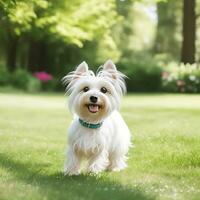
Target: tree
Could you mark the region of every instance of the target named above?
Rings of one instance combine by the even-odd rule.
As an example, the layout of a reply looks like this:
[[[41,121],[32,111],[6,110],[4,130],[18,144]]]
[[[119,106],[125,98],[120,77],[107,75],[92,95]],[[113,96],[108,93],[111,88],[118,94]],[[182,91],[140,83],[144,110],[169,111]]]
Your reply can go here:
[[[183,30],[182,32],[183,36],[182,47],[181,58],[181,62],[185,63],[189,63],[191,64],[195,62],[195,50],[196,30],[196,25],[195,6],[195,0],[184,0],[183,13]]]
[[[180,1],[169,0],[167,1],[160,1],[156,3],[157,11],[157,15],[158,19],[157,26],[154,48],[154,52],[157,54],[163,55],[168,61],[169,59],[176,60],[180,60],[181,42],[181,33],[180,35],[182,22],[181,20],[182,10],[182,2]]]
[[[141,54],[144,56],[144,51],[146,52],[150,50],[152,47],[152,45],[154,37],[154,31],[155,23],[149,15],[147,9],[156,3],[152,2],[154,1],[146,1],[144,7],[144,2],[135,0],[127,0],[125,1],[117,1],[117,10],[119,14],[122,18],[120,22],[115,25],[113,31],[114,32],[113,37],[118,47],[119,50],[120,48],[120,53],[121,57],[120,62],[122,62],[125,60],[135,60],[138,55]]]
[[[3,38],[5,42],[4,44],[6,51],[6,64],[7,68],[11,71],[14,71],[16,67],[16,62],[19,42],[23,35],[31,30],[34,21],[37,17],[35,10],[40,9],[45,9],[49,6],[48,5],[47,1],[43,0],[37,0],[39,1],[33,0],[28,1],[18,0],[0,0],[0,23],[3,30]]]
[[[46,44],[54,48],[52,44],[56,44],[59,43],[66,46],[66,45],[73,44],[81,48],[83,45],[84,41],[90,41],[94,38],[99,38],[104,36],[112,25],[116,23],[118,17],[115,8],[115,0],[75,0],[71,1],[67,0],[53,0],[49,1],[43,0],[0,0],[1,17],[0,22],[5,31],[5,35],[12,35],[13,38],[17,38],[18,43],[11,42],[11,44],[16,44],[16,48],[8,48],[13,51],[15,59],[12,59],[11,53],[7,53],[7,67],[14,70],[16,66],[16,56],[19,51],[17,44],[22,41],[28,44],[29,59],[28,63],[31,70],[34,70],[35,65],[45,64],[45,59],[43,55],[48,51]],[[12,41],[9,37],[8,41]],[[9,46],[8,43],[4,46]],[[9,31],[12,34],[8,34]],[[31,57],[35,57],[35,60]]]
[[[108,34],[108,31],[113,24],[117,22],[117,14],[115,10],[115,5],[114,0],[92,0],[88,1],[84,0],[77,0],[69,3],[68,1],[59,0],[57,1],[52,1],[48,12],[50,16],[54,15],[53,19],[56,23],[49,25],[44,24],[45,18],[38,20],[38,24],[43,26],[41,28],[47,30],[48,34],[43,38],[38,40],[37,38],[31,41],[30,49],[31,48],[29,59],[29,66],[32,70],[36,66],[44,63],[44,57],[41,57],[41,50],[44,54],[48,55],[55,47],[63,49],[58,51],[53,55],[57,56],[57,63],[59,63],[60,56],[63,57],[62,53],[65,53],[66,60],[69,60],[69,55],[71,55],[68,48],[66,46],[76,45],[81,49],[86,41],[92,41],[94,38],[98,40]],[[37,59],[33,59],[33,53]],[[44,49],[49,52],[49,53],[45,53]],[[48,44],[48,48],[44,47]],[[45,10],[45,16],[47,13]],[[58,47],[58,42],[60,46]],[[69,51],[62,51],[67,50]]]

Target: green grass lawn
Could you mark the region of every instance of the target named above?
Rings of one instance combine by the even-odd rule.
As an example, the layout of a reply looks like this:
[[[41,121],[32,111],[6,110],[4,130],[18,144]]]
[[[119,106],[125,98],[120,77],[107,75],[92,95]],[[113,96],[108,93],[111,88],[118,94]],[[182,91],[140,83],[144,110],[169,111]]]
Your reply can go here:
[[[200,95],[194,95],[142,94],[140,95],[129,95],[123,99],[121,111],[133,134],[133,139],[135,147],[130,150],[129,155],[128,168],[121,172],[103,173],[97,176],[87,175],[82,175],[75,177],[63,176],[62,172],[64,157],[64,150],[66,142],[66,131],[72,118],[67,109],[66,96],[58,94],[36,94],[32,95],[20,94],[6,94],[0,93],[0,200],[26,200],[50,199],[54,200],[58,199],[79,200],[122,199],[126,200],[131,199],[143,200],[156,199],[184,199],[189,200],[196,199],[200,199]]]

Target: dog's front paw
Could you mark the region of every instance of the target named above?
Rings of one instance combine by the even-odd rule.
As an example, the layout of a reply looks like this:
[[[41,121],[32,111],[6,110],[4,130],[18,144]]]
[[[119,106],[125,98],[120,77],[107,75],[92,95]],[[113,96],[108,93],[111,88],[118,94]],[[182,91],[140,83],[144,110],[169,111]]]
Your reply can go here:
[[[126,168],[127,166],[127,164],[123,161],[119,161],[121,162],[115,162],[110,164],[107,168],[108,171],[120,171]]]
[[[80,174],[80,170],[68,168],[65,168],[64,171],[64,175],[72,176],[76,176]]]
[[[89,166],[87,170],[88,171],[86,172],[93,173],[97,174],[103,171],[104,169],[105,171],[105,167],[101,165],[95,164],[93,164]]]

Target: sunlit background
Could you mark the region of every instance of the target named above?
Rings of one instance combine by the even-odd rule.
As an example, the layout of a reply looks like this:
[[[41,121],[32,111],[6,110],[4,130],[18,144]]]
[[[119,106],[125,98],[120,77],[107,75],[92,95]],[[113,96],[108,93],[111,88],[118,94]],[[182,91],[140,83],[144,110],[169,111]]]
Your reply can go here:
[[[157,91],[180,92],[200,92],[200,73],[198,69],[198,64],[200,60],[200,19],[199,15],[200,11],[200,1],[144,0],[140,1],[134,0],[54,0],[50,1],[42,0],[1,0],[0,3],[0,71],[0,84],[29,91],[36,91],[47,90],[58,91],[63,89],[60,83],[60,78],[73,69],[81,62],[85,60],[92,69],[96,69],[105,62],[108,58],[112,59],[123,72],[130,78],[128,82],[128,91]],[[23,80],[27,86],[23,86]]]

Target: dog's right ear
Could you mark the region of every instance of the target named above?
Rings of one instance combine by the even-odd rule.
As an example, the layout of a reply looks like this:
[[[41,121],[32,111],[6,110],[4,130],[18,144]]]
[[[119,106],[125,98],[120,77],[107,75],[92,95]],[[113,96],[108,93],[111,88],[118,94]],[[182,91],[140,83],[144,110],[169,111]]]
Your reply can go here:
[[[87,73],[88,71],[88,65],[84,60],[83,62],[79,64],[74,73],[74,78],[78,78],[83,75]]]
[[[76,81],[77,80],[82,77],[88,75],[88,71],[89,72],[87,63],[84,61],[78,65],[75,71],[71,72],[62,78],[62,81],[64,85],[69,85],[66,88],[67,91],[69,91],[73,88],[72,87]]]

